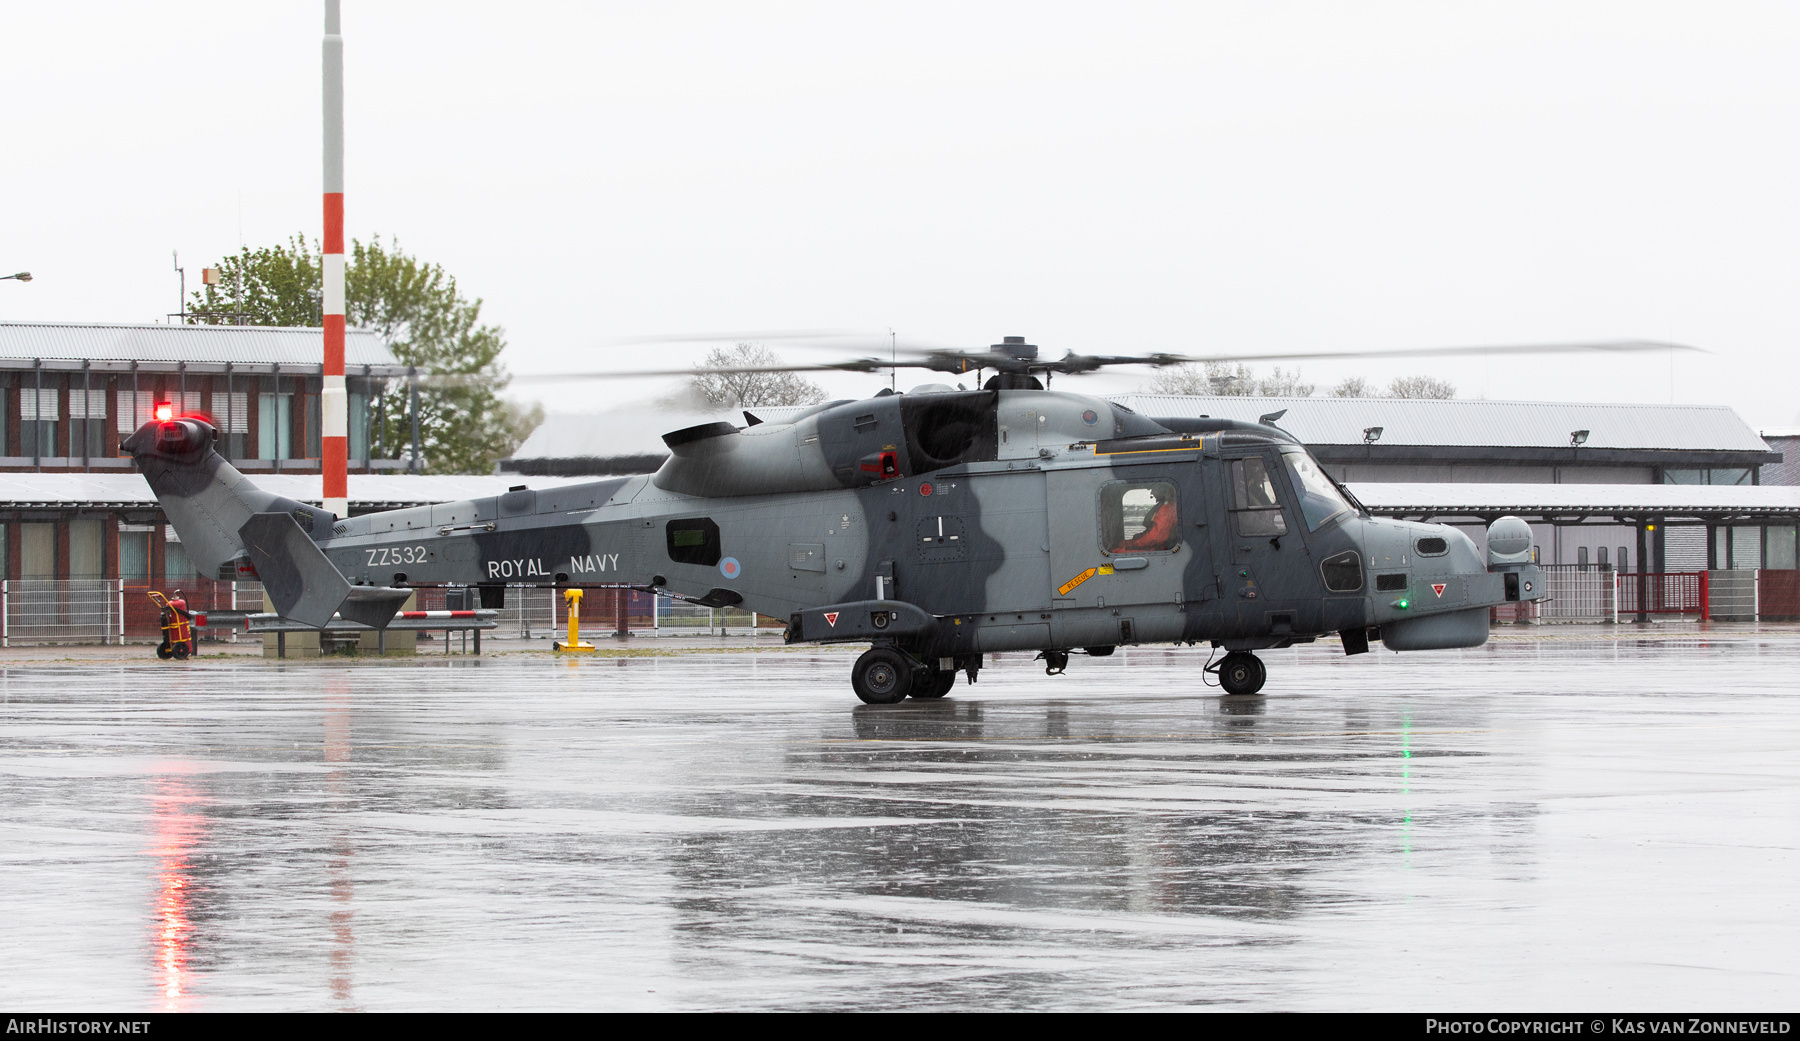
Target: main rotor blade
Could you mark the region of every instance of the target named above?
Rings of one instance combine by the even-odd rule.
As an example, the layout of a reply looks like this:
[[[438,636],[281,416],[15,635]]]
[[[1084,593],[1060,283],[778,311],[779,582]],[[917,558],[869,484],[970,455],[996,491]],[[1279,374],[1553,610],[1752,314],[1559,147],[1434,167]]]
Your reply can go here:
[[[892,367],[895,363],[869,358],[830,363],[712,368],[696,366],[682,369],[514,374],[509,377],[511,382],[535,383],[609,379],[688,377],[718,374],[775,373],[821,371],[871,372]],[[487,381],[483,376],[453,375],[418,376],[420,384],[445,386],[470,385]],[[898,363],[899,367],[908,367],[910,363],[903,361]]]
[[[1612,352],[1635,352],[1661,350],[1678,350],[1708,353],[1705,349],[1689,345],[1645,340],[1591,342],[1379,349],[1348,351],[1313,350],[1255,354],[1235,353],[1211,355],[1156,354],[1137,359],[1135,363],[1157,365],[1303,360],[1504,355],[1545,353]],[[1130,360],[1122,358],[1099,359],[1102,364],[1131,364]]]

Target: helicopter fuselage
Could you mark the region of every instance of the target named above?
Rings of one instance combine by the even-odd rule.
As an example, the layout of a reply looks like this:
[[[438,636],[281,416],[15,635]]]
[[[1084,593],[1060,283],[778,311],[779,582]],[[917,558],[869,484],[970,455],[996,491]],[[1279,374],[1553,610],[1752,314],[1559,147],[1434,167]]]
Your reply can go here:
[[[628,584],[791,619],[790,640],[892,641],[923,660],[961,659],[986,653],[1210,640],[1230,650],[1248,650],[1378,627],[1396,649],[1474,645],[1486,638],[1488,606],[1509,599],[1502,574],[1489,572],[1472,542],[1455,528],[1369,517],[1338,494],[1302,446],[1272,426],[1222,423],[1213,431],[1176,432],[1098,399],[1055,391],[999,391],[901,395],[833,405],[793,422],[737,428],[721,423],[669,435],[674,457],[658,472],[338,520],[320,548],[352,583],[509,585]]]

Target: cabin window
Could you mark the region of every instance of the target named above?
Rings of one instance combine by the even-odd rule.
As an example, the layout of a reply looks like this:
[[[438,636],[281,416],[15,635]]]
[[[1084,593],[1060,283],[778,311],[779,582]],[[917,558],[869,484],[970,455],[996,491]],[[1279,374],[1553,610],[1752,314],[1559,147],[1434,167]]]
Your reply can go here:
[[[1102,545],[1110,553],[1175,551],[1181,543],[1176,488],[1172,481],[1149,481],[1145,482],[1112,482],[1101,488]]]
[[[1231,466],[1234,511],[1238,533],[1244,536],[1278,536],[1287,534],[1287,526],[1276,491],[1263,458],[1259,455],[1232,461]]]
[[[711,566],[718,565],[722,555],[719,526],[708,518],[670,520],[666,526],[667,551],[670,559],[675,562]]]

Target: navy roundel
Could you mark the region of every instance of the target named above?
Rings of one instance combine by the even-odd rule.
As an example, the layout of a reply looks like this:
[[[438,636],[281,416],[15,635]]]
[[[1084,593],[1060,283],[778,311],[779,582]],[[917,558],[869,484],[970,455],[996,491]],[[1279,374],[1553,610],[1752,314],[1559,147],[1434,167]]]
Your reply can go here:
[[[1082,412],[1082,418],[1085,423],[1089,425],[1094,425],[1097,421],[1097,413],[1093,410],[1089,409]]]

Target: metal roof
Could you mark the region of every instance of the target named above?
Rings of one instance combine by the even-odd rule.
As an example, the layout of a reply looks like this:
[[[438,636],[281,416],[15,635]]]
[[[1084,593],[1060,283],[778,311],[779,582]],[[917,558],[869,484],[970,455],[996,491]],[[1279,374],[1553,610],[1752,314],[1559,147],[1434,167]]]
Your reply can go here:
[[[1534,518],[1547,514],[1573,516],[1587,514],[1608,520],[1616,515],[1633,516],[1800,515],[1800,487],[1754,485],[1601,484],[1401,483],[1356,482],[1346,486],[1374,513],[1399,515],[1474,516],[1514,513]]]
[[[1377,445],[1570,448],[1572,431],[1587,430],[1586,450],[1769,451],[1767,444],[1727,406],[1523,402],[1444,399],[1345,398],[1325,397],[1293,398],[1131,394],[1111,398],[1142,415],[1196,418],[1203,416],[1254,421],[1261,415],[1287,409],[1277,425],[1308,445],[1363,445],[1365,427],[1383,427]]]
[[[316,328],[168,324],[116,325],[112,324],[0,322],[0,367],[18,367],[31,361],[113,363],[96,367],[119,368],[132,362],[212,366],[256,369],[276,366],[297,371],[323,368],[323,330]],[[365,364],[389,374],[405,371],[378,333],[369,329],[351,329],[346,332],[346,366],[353,375]]]
[[[141,474],[39,473],[0,473],[0,509],[52,508],[122,508],[155,507],[156,499]],[[542,477],[523,479],[515,475],[349,475],[348,498],[352,509],[364,511],[457,501],[500,494],[521,483],[536,489],[595,481],[595,477],[574,478]],[[249,477],[256,487],[300,502],[322,503],[322,479],[319,475],[261,474]]]

